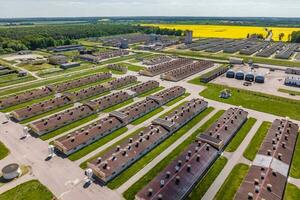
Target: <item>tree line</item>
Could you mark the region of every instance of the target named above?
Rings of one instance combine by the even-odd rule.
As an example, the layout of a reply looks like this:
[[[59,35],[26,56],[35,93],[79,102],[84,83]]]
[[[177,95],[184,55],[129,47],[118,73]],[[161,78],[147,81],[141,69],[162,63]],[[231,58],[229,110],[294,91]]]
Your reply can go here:
[[[174,35],[179,36],[183,34],[183,31],[172,29],[161,29],[158,27],[149,27],[137,26],[125,24],[106,24],[98,23],[96,24],[78,24],[66,25],[68,24],[60,25],[49,25],[26,27],[2,28],[0,30],[0,54],[7,53],[11,53],[16,51],[25,50],[34,50],[40,48],[44,48],[62,45],[74,44],[76,39],[114,35],[133,33],[139,32],[148,34],[152,33],[166,35]]]

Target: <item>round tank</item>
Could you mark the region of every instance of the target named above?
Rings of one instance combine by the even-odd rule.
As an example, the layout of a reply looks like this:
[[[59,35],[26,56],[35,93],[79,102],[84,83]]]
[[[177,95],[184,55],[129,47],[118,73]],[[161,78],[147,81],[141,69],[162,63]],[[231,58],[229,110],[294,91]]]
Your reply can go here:
[[[18,164],[14,163],[10,164],[6,166],[2,169],[3,178],[7,180],[13,179],[17,177],[21,174],[21,170]]]
[[[259,75],[256,75],[255,80],[256,83],[264,83],[265,81],[265,76],[261,74],[257,74]]]
[[[236,71],[235,78],[238,80],[244,80],[245,75],[243,71],[238,71],[237,73]]]
[[[245,76],[245,80],[251,82],[253,82],[255,78],[254,74],[252,72],[248,72]]]
[[[235,76],[235,72],[232,70],[228,70],[226,73],[226,77],[229,78],[234,78]]]

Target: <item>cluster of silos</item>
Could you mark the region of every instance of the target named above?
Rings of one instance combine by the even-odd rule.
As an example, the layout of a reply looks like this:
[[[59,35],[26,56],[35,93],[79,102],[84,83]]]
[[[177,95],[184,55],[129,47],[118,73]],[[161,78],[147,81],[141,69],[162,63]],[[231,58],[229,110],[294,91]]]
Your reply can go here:
[[[245,73],[245,72],[240,70],[240,71],[235,72],[235,71],[231,69],[226,72],[226,77],[229,78],[234,78],[238,80],[244,80],[246,81],[260,83],[264,83],[265,79],[264,75],[260,74],[256,74],[256,76],[253,72],[249,72]]]

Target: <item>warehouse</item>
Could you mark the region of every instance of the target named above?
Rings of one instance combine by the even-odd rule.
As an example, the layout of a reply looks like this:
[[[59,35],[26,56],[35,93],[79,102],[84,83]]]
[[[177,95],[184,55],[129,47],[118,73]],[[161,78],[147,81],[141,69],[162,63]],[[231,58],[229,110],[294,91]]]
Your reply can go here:
[[[243,71],[237,71],[235,75],[235,79],[240,80],[244,80],[245,75]]]
[[[67,69],[80,66],[81,64],[77,62],[68,62],[70,63],[65,63],[60,65],[61,68],[63,69]]]
[[[248,72],[245,76],[245,81],[253,82],[255,78],[254,74],[252,72]]]

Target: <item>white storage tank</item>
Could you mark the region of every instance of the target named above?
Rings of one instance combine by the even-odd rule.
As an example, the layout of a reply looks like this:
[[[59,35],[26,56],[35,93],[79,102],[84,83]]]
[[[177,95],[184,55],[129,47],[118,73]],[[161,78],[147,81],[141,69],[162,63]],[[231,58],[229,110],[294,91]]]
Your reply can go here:
[[[6,166],[2,169],[3,178],[7,180],[9,180],[13,179],[17,177],[21,174],[21,170],[18,164],[14,163],[13,163],[11,164],[10,164]]]

